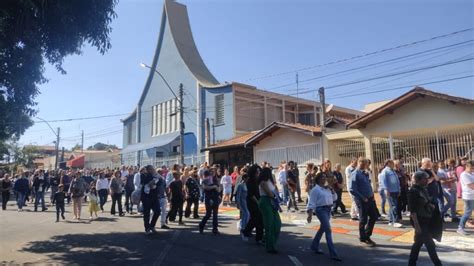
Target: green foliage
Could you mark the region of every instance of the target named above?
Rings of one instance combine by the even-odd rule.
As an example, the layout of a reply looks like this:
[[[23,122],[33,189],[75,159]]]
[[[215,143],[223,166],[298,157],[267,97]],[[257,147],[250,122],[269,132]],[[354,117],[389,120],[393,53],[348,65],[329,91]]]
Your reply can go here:
[[[81,144],[80,146],[77,142],[72,148],[71,151],[81,150]]]
[[[113,149],[117,149],[119,148],[115,145],[110,145],[99,142],[95,144],[92,146],[90,146],[86,149],[89,150],[104,150]]]
[[[39,93],[38,85],[47,82],[44,72],[45,61],[55,66],[57,70],[64,74],[66,73],[62,66],[64,58],[69,55],[79,55],[84,44],[88,44],[97,48],[100,53],[105,53],[111,46],[109,36],[111,29],[110,24],[116,16],[114,8],[118,0],[1,0],[0,5],[0,143],[5,140],[14,136],[19,137],[33,122],[29,119],[37,113],[35,98]]]

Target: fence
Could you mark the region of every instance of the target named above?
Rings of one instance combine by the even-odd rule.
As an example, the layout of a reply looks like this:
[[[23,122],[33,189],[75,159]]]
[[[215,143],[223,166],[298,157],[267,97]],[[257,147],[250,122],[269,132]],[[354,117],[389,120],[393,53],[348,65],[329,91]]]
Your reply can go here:
[[[352,138],[354,139],[349,139],[337,140],[333,142],[334,155],[331,159],[333,163],[340,163],[343,167],[347,166],[350,162],[352,158],[364,157],[366,156],[364,140],[363,138]]]
[[[156,167],[160,167],[164,165],[168,166],[168,167],[179,163],[180,157],[179,155],[175,156],[151,158],[142,159],[140,165],[152,165]],[[184,156],[184,163],[187,165],[198,165],[204,162],[205,160],[205,155],[203,154],[200,154],[196,155]]]
[[[261,150],[256,150],[256,157],[254,161],[258,163],[265,161],[269,163],[274,166],[278,166],[281,161],[294,161],[303,166],[304,165],[309,162],[312,162],[317,164],[321,164],[321,152],[319,143],[305,145],[289,147]]]
[[[450,158],[457,158],[466,156],[472,160],[474,157],[474,128],[466,128],[468,129],[456,130],[435,131],[424,133],[414,134],[407,136],[393,136],[393,154],[395,158],[403,157],[405,168],[410,172],[414,172],[418,167],[418,162],[425,157],[430,158],[434,161],[443,160]],[[374,156],[374,167],[382,165],[386,159],[391,158],[390,149],[390,145],[389,138],[381,137],[372,138],[372,145]]]

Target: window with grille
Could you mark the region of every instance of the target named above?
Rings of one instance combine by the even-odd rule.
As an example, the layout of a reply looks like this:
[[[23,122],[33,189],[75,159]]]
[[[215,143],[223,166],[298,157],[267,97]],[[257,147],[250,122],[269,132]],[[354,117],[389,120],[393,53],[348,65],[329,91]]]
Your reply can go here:
[[[224,94],[220,94],[215,96],[215,121],[216,125],[219,125],[224,124]]]

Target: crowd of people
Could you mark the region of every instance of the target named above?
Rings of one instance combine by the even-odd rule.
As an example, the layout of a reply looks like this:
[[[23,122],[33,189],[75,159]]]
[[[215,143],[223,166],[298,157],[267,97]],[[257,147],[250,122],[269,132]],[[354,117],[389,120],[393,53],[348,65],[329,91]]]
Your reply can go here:
[[[122,216],[139,214],[143,216],[144,230],[147,235],[156,233],[156,224],[160,218],[160,229],[169,229],[170,221],[184,226],[183,216],[190,219],[201,219],[197,230],[204,234],[208,220],[212,217],[212,234],[219,234],[219,207],[226,206],[236,206],[241,214],[238,226],[242,240],[247,242],[251,237],[269,253],[277,253],[277,243],[281,228],[280,212],[298,212],[303,202],[302,190],[307,193],[306,204],[307,222],[311,222],[314,214],[319,219],[320,226],[310,247],[316,254],[324,253],[320,247],[320,239],[325,235],[331,259],[341,261],[332,238],[330,219],[338,214],[350,212],[350,218],[359,222],[359,239],[362,245],[372,247],[376,245],[371,236],[377,220],[386,217],[389,226],[399,228],[404,226],[402,217],[407,216],[415,230],[415,236],[408,264],[415,265],[421,246],[425,245],[434,264],[441,265],[433,239],[441,240],[444,219],[449,216],[451,222],[459,223],[457,233],[467,235],[466,226],[474,226],[469,220],[474,208],[474,181],[473,162],[462,157],[457,165],[454,159],[434,163],[428,158],[423,158],[416,173],[407,173],[402,160],[388,160],[376,169],[381,169],[376,177],[373,171],[370,160],[363,158],[353,158],[343,172],[341,163],[333,166],[328,159],[318,166],[309,162],[302,176],[296,162],[283,162],[276,168],[265,162],[259,165],[253,164],[233,168],[231,173],[217,165],[181,166],[176,164],[169,169],[165,166],[157,168],[150,165],[142,167],[122,167],[118,169],[95,169],[46,171],[39,169],[32,171],[20,171],[11,178],[7,173],[0,180],[2,195],[2,209],[5,210],[13,191],[19,213],[28,204],[32,205],[34,211],[46,211],[48,206],[56,207],[56,223],[65,218],[65,204],[72,203],[73,219],[81,219],[82,205],[87,204],[91,220],[98,217],[99,212],[104,213],[110,195],[110,214]],[[350,193],[351,209],[347,210],[342,198],[344,187]],[[459,197],[464,201],[464,213],[460,219],[457,215],[456,202]],[[375,177],[378,181],[377,192],[381,195],[380,210],[377,206],[373,185]],[[199,204],[205,207],[204,217],[199,216]],[[49,191],[49,205],[45,200]]]

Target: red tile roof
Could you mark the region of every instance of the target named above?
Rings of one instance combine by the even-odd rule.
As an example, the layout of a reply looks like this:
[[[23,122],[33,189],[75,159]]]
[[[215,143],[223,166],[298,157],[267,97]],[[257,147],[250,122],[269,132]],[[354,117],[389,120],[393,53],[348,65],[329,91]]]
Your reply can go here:
[[[244,144],[248,139],[252,137],[256,134],[258,133],[258,131],[254,131],[254,132],[247,133],[243,135],[235,137],[231,139],[219,142],[208,147],[203,150],[214,150],[218,149],[236,147],[240,146],[244,146]]]
[[[249,146],[259,142],[261,140],[270,135],[279,129],[284,128],[292,130],[297,131],[314,136],[321,135],[321,129],[319,126],[315,126],[305,125],[297,123],[293,123],[279,122],[275,121],[266,127],[261,130],[256,134],[248,139],[245,143],[245,146]]]

